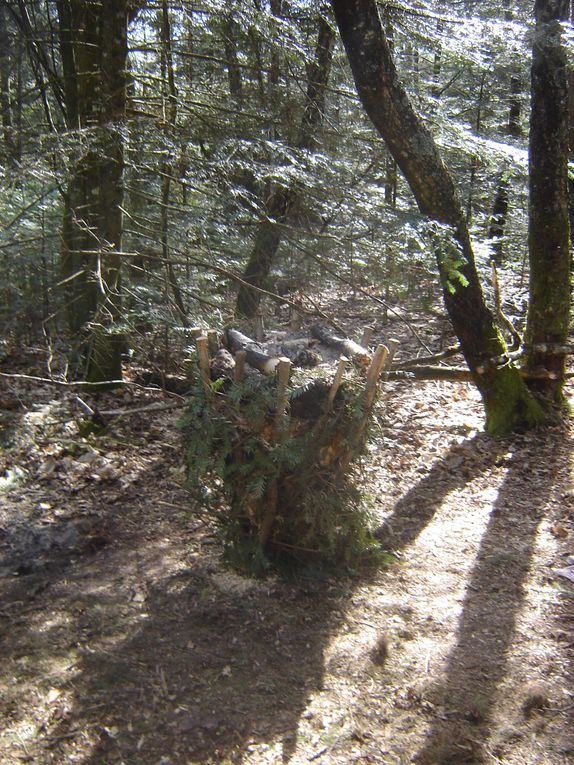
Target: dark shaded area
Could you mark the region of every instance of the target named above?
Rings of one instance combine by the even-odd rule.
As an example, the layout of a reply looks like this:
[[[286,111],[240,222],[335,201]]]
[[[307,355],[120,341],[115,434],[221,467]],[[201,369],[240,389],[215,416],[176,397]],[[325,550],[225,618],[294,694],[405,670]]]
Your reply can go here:
[[[26,519],[17,524],[13,524],[8,528],[0,527],[0,577],[24,576],[35,573],[48,572],[53,569],[61,569],[69,564],[71,560],[87,553],[94,552],[107,544],[109,531],[102,529],[101,519],[96,514],[80,517],[70,516],[48,524],[39,519]]]
[[[128,506],[109,506],[108,525],[113,528],[113,514],[122,513],[122,526],[134,529],[134,538],[102,548],[96,556],[77,559],[71,591],[66,579],[67,558],[59,569],[51,567],[39,574],[19,577],[12,583],[10,617],[20,610],[19,602],[25,603],[23,619],[4,633],[3,655],[16,660],[22,651],[43,661],[63,661],[72,641],[77,644],[77,663],[71,688],[75,704],[44,743],[56,761],[63,762],[73,749],[75,739],[88,736],[91,752],[83,765],[111,765],[120,761],[130,765],[155,765],[168,756],[171,763],[241,761],[251,746],[283,740],[282,759],[288,763],[296,746],[300,718],[313,694],[323,686],[325,648],[340,626],[355,587],[366,579],[273,581],[241,593],[218,586],[219,565],[214,563],[209,549],[180,572],[145,582],[130,561],[149,554],[151,558],[140,569],[149,577],[150,565],[160,566],[162,553],[153,547],[177,532],[177,524],[158,512],[154,537],[148,509],[145,527],[138,528],[140,507],[131,500]],[[490,463],[483,455],[499,453],[491,441],[483,436],[452,449],[398,504],[392,516],[393,547],[405,547],[424,529],[448,492],[463,485]],[[26,612],[43,613],[43,590],[49,588],[50,611],[71,611],[73,622],[44,627],[40,635],[28,632]],[[169,540],[165,550],[185,560],[185,551]],[[384,662],[384,640],[374,662]],[[36,601],[27,603],[26,587]]]
[[[324,593],[279,587],[270,590],[265,598],[258,592],[241,596],[214,591],[206,572],[198,568],[168,582],[166,589],[151,594],[145,606],[148,617],[139,630],[114,650],[86,654],[77,686],[79,703],[74,713],[74,725],[119,730],[115,740],[103,733],[91,756],[85,762],[99,765],[118,761],[154,765],[165,755],[174,763],[193,761],[204,762],[239,761],[249,744],[283,739],[283,761],[288,761],[296,745],[298,721],[312,693],[321,687],[323,674],[323,649],[334,627],[333,611],[338,603]]]
[[[282,758],[288,763],[297,743],[298,722],[312,694],[323,686],[324,648],[339,625],[354,582],[315,578],[261,583],[241,592],[218,562],[218,548],[212,536],[203,534],[206,546],[200,556],[189,556],[193,535],[202,524],[183,522],[160,507],[155,514],[147,507],[145,524],[140,520],[144,506],[130,498],[128,503],[112,503],[100,517],[109,542],[94,553],[84,543],[91,538],[67,519],[44,538],[39,529],[30,527],[25,550],[38,553],[38,569],[0,578],[0,651],[7,666],[16,667],[22,681],[27,672],[41,696],[20,702],[35,705],[45,692],[45,667],[56,666],[53,684],[73,700],[32,744],[24,744],[22,756],[29,754],[39,763],[80,761],[87,765],[138,765],[240,762],[250,745],[282,740]],[[0,691],[0,708],[5,720],[19,717],[12,694]],[[63,671],[74,659],[70,675]],[[80,760],[78,751],[92,752]],[[121,525],[113,519],[121,515]]]

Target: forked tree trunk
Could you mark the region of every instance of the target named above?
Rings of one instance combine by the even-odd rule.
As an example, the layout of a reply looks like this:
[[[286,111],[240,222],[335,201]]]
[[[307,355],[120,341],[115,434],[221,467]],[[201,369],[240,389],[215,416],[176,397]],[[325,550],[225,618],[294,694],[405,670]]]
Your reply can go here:
[[[565,345],[568,336],[570,303],[570,263],[569,240],[568,169],[569,142],[568,135],[568,93],[567,56],[562,37],[561,23],[569,19],[570,4],[568,0],[537,0],[535,4],[536,25],[532,61],[529,186],[530,196],[529,236],[530,272],[530,299],[526,333],[527,349],[527,365],[530,370],[542,368],[550,373],[549,377],[537,381],[533,384],[538,393],[556,403],[561,402],[565,370]]]
[[[515,367],[509,363],[501,366],[493,360],[505,356],[507,350],[492,314],[486,305],[475,266],[474,255],[462,205],[451,176],[444,164],[432,137],[415,112],[399,79],[381,24],[375,0],[331,0],[337,22],[350,63],[360,99],[371,120],[383,138],[410,186],[422,214],[442,225],[433,240],[446,307],[474,380],[482,396],[486,414],[486,425],[489,432],[499,434],[534,426],[544,420],[544,413],[532,396]]]

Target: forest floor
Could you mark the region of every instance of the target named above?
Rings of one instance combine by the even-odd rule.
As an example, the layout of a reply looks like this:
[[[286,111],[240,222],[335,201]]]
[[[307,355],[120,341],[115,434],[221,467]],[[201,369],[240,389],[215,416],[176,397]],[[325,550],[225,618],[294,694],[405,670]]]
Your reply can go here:
[[[181,409],[114,418],[103,435],[80,438],[73,394],[21,378],[2,379],[3,429],[0,461],[0,763],[127,765],[362,763],[438,765],[566,765],[574,762],[574,507],[572,429],[567,425],[508,439],[492,439],[482,433],[482,410],[475,390],[469,383],[397,382],[383,384],[380,426],[365,464],[366,488],[374,499],[395,562],[383,568],[334,578],[248,579],[228,569],[222,562],[217,534],[209,520],[194,515],[183,482],[183,449],[177,424]],[[101,408],[130,408],[163,401],[161,393],[131,387],[101,396]],[[33,359],[9,359],[2,365],[2,372],[35,372]],[[417,327],[431,339],[438,329],[422,316]]]

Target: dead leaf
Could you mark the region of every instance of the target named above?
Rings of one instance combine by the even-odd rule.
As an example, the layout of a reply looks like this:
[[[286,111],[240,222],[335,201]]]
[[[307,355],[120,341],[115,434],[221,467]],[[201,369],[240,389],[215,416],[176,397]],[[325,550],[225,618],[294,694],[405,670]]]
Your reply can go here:
[[[556,522],[551,526],[550,530],[553,536],[558,539],[563,539],[568,537],[569,533],[567,529],[560,523]]]

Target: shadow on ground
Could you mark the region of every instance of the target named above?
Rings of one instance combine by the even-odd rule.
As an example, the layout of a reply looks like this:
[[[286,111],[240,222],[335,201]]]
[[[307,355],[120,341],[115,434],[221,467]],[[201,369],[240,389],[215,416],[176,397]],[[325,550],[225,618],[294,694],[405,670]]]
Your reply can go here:
[[[444,715],[432,725],[426,744],[416,757],[418,763],[481,763],[488,754],[504,754],[486,750],[492,732],[490,723],[496,709],[498,688],[507,675],[517,620],[524,605],[525,585],[529,573],[538,528],[557,492],[557,463],[559,452],[569,448],[566,441],[554,433],[543,436],[518,439],[508,445],[511,455],[507,465],[507,472],[483,536],[466,592],[455,645],[450,655],[444,684],[435,690],[434,695],[446,709]],[[405,537],[409,540],[413,537],[412,529]]]
[[[71,666],[65,689],[72,703],[39,734],[38,762],[68,762],[71,756],[85,765],[143,765],[240,762],[253,749],[282,742],[271,758],[289,761],[297,745],[299,722],[312,695],[323,687],[325,649],[339,628],[358,580],[339,582],[271,582],[243,587],[232,578],[227,581],[209,548],[192,557],[177,529],[159,513],[155,526],[149,522],[149,508],[142,497],[141,507],[122,508],[120,503],[108,509],[110,516],[125,513],[124,522],[116,518],[115,524],[134,528],[134,537],[76,561],[72,566],[18,578],[9,589],[10,614],[19,613],[4,635],[3,654],[16,667],[24,658],[37,687],[46,667]],[[448,492],[463,485],[489,464],[482,456],[474,460],[475,446],[486,443],[479,438],[476,443],[453,448],[397,506],[392,518],[394,547],[407,545],[426,526]],[[137,529],[138,512],[146,515]],[[50,694],[49,682],[42,691]]]
[[[157,765],[164,756],[166,763],[209,763],[240,762],[251,751],[265,743],[282,742],[272,761],[289,761],[298,743],[298,725],[312,695],[323,687],[325,649],[340,627],[354,587],[366,580],[332,583],[258,585],[242,594],[218,585],[218,576],[199,562],[147,592],[142,620],[119,640],[116,626],[112,626],[109,646],[84,652],[80,671],[74,681],[77,702],[72,725],[79,729],[96,731],[92,754],[83,761],[84,765],[104,765],[115,762]],[[453,448],[399,504],[392,517],[394,546],[406,546],[426,526],[448,492],[463,486],[491,463],[469,442]],[[494,459],[497,451],[481,436],[475,440]],[[105,623],[98,628],[105,638]]]
[[[106,725],[100,729],[100,739],[87,763],[99,764],[117,761],[155,765],[165,756],[173,763],[239,761],[246,750],[263,742],[282,741],[282,760],[287,761],[297,742],[297,724],[311,694],[321,687],[323,675],[323,650],[336,624],[336,600],[323,593],[294,591],[281,586],[242,594],[216,590],[208,572],[198,568],[168,580],[162,590],[149,594],[141,627],[109,652],[100,650],[84,657],[78,695],[82,700],[75,713],[81,726]],[[116,736],[101,735],[106,730],[118,731]],[[98,709],[95,717],[89,710],[93,704]]]
[[[170,530],[159,523],[151,535],[97,552],[92,561],[79,561],[74,591],[63,577],[54,583],[51,606],[61,619],[37,625],[38,639],[44,647],[41,662],[60,661],[66,652],[76,657],[67,688],[74,702],[41,743],[43,753],[37,763],[80,762],[84,765],[172,765],[240,762],[262,747],[259,761],[289,762],[297,746],[308,742],[298,740],[299,723],[312,695],[323,687],[325,650],[341,625],[356,582],[246,583],[224,574],[211,553],[186,556],[186,539],[174,546],[168,538]],[[490,733],[489,720],[496,704],[497,688],[507,672],[516,619],[522,607],[536,533],[556,481],[552,468],[557,449],[568,448],[554,437],[496,443],[482,436],[453,447],[398,503],[385,525],[392,530],[393,548],[400,550],[411,544],[431,521],[446,496],[512,454],[506,464],[507,474],[488,524],[467,590],[455,647],[450,656],[444,685],[436,690],[448,714],[432,722],[427,741],[417,758],[420,763],[481,763]],[[33,619],[23,616],[5,644],[12,657],[18,659],[18,631],[30,631]],[[184,565],[172,566],[173,560],[186,561]]]

